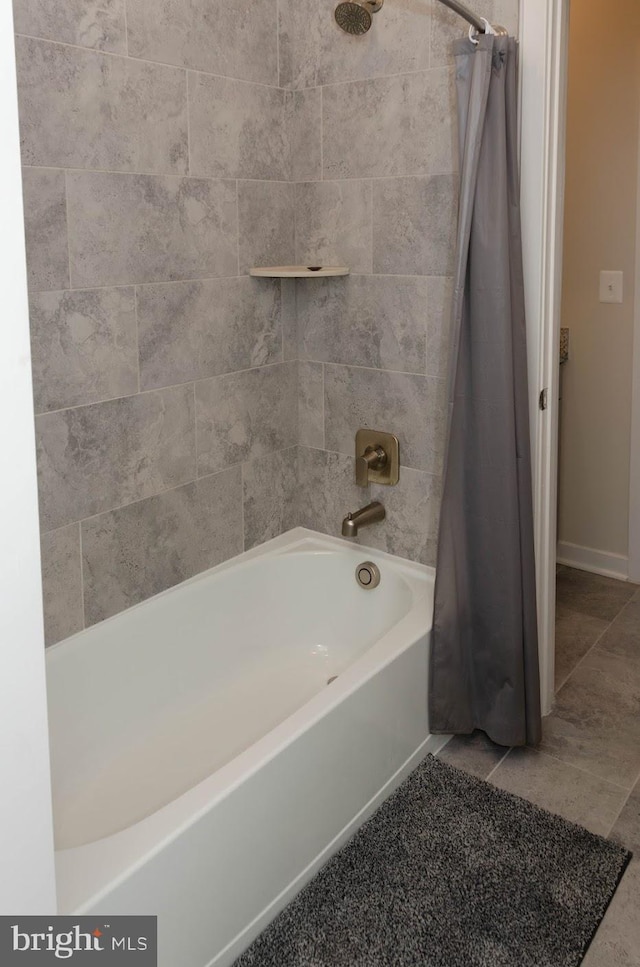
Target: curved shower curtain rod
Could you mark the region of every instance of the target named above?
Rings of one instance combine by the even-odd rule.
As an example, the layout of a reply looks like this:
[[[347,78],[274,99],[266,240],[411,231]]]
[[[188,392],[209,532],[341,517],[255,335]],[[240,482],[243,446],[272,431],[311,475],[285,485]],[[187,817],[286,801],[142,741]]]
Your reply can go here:
[[[487,21],[477,16],[462,3],[457,0],[438,0],[444,5],[451,9],[474,27],[474,29],[480,33],[486,33]]]

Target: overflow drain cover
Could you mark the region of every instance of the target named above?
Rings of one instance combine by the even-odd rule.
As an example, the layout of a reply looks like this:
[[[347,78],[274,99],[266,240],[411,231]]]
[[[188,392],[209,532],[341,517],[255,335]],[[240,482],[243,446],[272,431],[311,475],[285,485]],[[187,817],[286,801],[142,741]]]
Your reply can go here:
[[[338,676],[336,675],[332,676],[327,680],[327,685],[331,684],[332,682],[336,680]]]
[[[364,589],[368,590],[376,588],[380,583],[381,576],[378,566],[370,561],[365,561],[357,566],[356,571],[356,578],[359,585]]]

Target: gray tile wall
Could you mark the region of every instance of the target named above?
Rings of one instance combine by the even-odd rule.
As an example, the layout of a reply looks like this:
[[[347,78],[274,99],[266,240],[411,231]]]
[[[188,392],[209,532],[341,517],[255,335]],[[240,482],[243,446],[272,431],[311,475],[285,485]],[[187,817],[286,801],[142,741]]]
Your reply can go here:
[[[388,509],[385,522],[361,533],[362,542],[432,565],[435,558],[446,426],[446,385],[449,357],[449,312],[455,239],[458,148],[456,136],[455,79],[450,42],[466,33],[464,22],[434,0],[413,4],[387,2],[367,35],[350,38],[333,21],[334,0],[280,0],[280,84],[320,104],[320,149],[308,173],[295,173],[296,259],[307,264],[330,262],[350,265],[349,278],[297,282],[297,346],[300,359],[298,520],[305,525],[338,535],[344,513],[379,498]],[[360,425],[394,432],[401,441],[401,471],[398,486],[361,489],[354,485],[354,435]],[[488,19],[517,32],[517,0],[471,0],[470,6]]]
[[[94,0],[14,0],[40,486],[43,570],[47,644],[60,639],[300,523],[335,534],[345,513],[374,498],[385,501],[387,522],[363,533],[363,542],[427,563],[434,562],[443,460],[449,310],[456,210],[457,153],[451,39],[464,34],[465,25],[434,0],[409,5],[389,0],[366,37],[347,37],[334,24],[331,0]],[[401,440],[402,468],[399,486],[362,491],[353,484],[354,432],[361,424],[395,432]],[[348,263],[349,279],[270,282],[248,277],[250,265],[288,263]],[[471,0],[477,11],[516,30],[517,0]]]
[[[278,87],[276,0],[64,0],[14,0],[39,473],[46,639],[48,645],[289,528],[297,481],[298,373],[296,358],[284,363],[283,340],[295,331],[295,294],[289,288],[283,301],[280,282],[252,280],[246,271],[257,260],[294,260],[293,158],[299,177],[316,177],[320,147],[318,98]]]

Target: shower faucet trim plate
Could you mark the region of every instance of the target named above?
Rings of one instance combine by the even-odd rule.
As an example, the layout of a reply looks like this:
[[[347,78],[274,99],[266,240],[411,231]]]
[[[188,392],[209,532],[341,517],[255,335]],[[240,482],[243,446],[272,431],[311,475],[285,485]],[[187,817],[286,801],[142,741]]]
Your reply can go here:
[[[366,488],[371,482],[386,485],[396,485],[399,479],[399,441],[395,435],[382,431],[361,428],[357,431],[355,443],[356,471],[356,485]]]

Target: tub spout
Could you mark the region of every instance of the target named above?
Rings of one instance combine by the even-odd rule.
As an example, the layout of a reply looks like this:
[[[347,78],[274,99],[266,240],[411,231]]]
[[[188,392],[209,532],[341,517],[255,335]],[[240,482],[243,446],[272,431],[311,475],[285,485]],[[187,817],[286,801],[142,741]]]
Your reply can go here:
[[[384,520],[386,512],[384,506],[379,501],[375,501],[355,512],[347,514],[342,523],[342,536],[350,538],[355,538],[358,534],[359,528]]]

